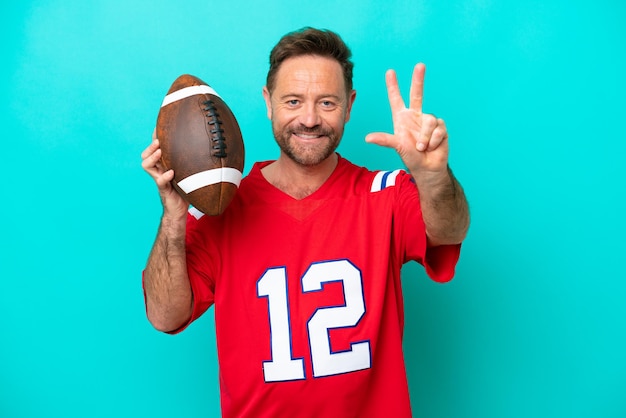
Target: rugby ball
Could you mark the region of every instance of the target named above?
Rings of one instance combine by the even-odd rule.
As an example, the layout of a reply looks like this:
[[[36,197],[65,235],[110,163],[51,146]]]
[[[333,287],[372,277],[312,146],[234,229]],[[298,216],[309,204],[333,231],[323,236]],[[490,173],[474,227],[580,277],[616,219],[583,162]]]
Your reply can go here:
[[[224,211],[235,195],[241,181],[244,164],[244,143],[239,125],[232,111],[216,91],[197,77],[186,74],[180,76],[173,82],[162,103],[157,119],[156,133],[162,151],[161,164],[165,170],[174,169],[173,187],[186,201],[200,211],[208,215],[219,215]]]

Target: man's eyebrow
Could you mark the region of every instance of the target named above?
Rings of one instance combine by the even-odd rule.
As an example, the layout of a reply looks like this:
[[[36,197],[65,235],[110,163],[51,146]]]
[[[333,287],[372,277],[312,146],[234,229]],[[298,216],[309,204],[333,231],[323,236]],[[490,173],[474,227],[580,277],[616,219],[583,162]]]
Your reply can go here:
[[[324,98],[331,98],[336,100],[337,101],[341,101],[341,97],[334,94],[330,94],[326,95],[322,95],[319,97]]]
[[[317,100],[322,99],[329,99],[327,98],[333,99],[337,101],[342,101],[341,97],[335,94],[322,94],[318,95]],[[294,98],[301,99],[305,96],[304,95],[296,93],[287,93],[280,96],[279,99],[282,100],[289,98]]]
[[[287,93],[280,96],[279,99],[294,98],[301,98],[304,96],[299,94],[293,93]]]

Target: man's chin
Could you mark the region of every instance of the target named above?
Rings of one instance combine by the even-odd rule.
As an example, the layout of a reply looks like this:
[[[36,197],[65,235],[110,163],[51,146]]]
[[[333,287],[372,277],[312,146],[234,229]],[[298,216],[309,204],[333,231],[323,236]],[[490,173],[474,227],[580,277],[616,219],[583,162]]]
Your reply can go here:
[[[327,148],[312,150],[313,149],[301,150],[296,150],[292,148],[282,151],[291,159],[297,163],[301,165],[309,167],[318,165],[324,161],[334,153],[335,149],[334,147],[332,148]]]

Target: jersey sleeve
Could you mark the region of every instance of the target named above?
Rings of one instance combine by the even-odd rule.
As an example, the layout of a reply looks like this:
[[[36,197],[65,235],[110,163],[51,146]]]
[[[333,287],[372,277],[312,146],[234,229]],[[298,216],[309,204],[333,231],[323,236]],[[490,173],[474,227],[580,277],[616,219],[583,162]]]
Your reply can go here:
[[[400,250],[403,256],[403,263],[413,260],[423,265],[428,276],[436,282],[446,282],[451,280],[455,273],[455,268],[459,258],[461,245],[428,246],[427,242],[426,231],[419,199],[419,192],[410,174],[403,171],[398,177],[398,203],[394,225],[396,237],[399,237]]]

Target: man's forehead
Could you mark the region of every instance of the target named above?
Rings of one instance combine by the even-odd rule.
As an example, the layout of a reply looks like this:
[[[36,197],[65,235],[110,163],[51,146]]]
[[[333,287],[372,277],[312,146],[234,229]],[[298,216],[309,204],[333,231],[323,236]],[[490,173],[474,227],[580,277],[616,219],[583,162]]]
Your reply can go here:
[[[307,90],[311,89],[321,91],[328,90],[329,94],[336,94],[336,90],[345,90],[342,68],[338,62],[334,59],[320,56],[305,55],[287,59],[281,65],[277,73],[276,82],[276,89],[302,89]]]

